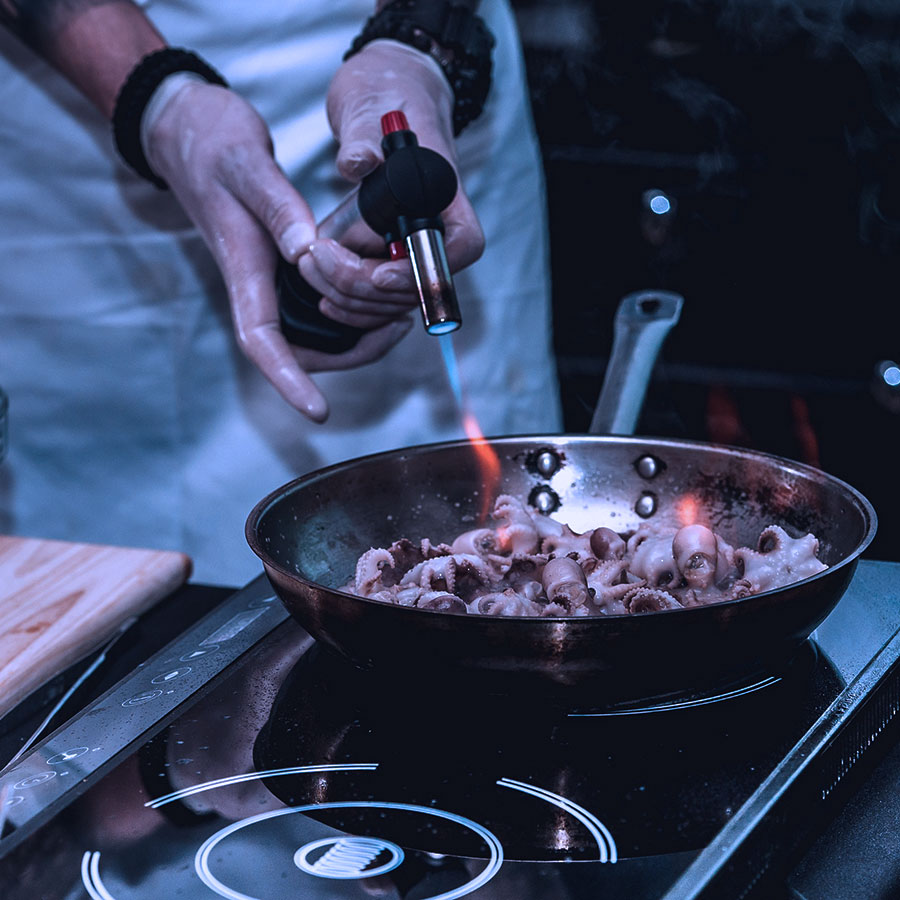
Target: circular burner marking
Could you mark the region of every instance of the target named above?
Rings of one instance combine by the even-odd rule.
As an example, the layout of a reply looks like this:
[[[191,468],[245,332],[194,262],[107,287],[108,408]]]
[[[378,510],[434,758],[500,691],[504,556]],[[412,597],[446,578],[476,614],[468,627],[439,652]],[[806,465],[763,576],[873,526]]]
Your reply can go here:
[[[601,821],[593,814],[578,804],[551,791],[528,784],[504,777],[495,782],[499,786],[514,789],[550,803],[558,807],[571,815],[583,824],[593,836],[598,846],[600,863],[615,863],[617,859],[617,848],[611,833]]]
[[[250,825],[279,816],[315,810],[357,808],[389,809],[420,813],[454,822],[472,830],[482,838],[490,849],[490,858],[484,870],[469,882],[454,889],[422,900],[456,900],[473,892],[491,880],[503,863],[503,848],[495,835],[476,822],[443,810],[409,804],[374,801],[344,801],[311,804],[268,811],[232,824],[209,837],[196,853],[194,863],[196,872],[205,885],[221,896],[234,900],[255,900],[259,899],[231,889],[214,877],[209,868],[209,855],[224,838]],[[369,877],[370,873],[366,872],[364,877]]]
[[[145,802],[145,807],[156,808],[194,794],[217,788],[258,779],[297,774],[333,771],[364,771],[377,769],[378,763],[351,763],[339,764],[335,763],[290,767],[282,769],[273,769],[222,778],[192,786]]]
[[[396,868],[403,862],[404,856],[402,849],[392,842],[380,839],[351,836],[339,838],[330,837],[311,842],[297,850],[294,856],[294,864],[303,871],[314,876],[335,879],[348,879],[369,878],[389,872]],[[371,865],[385,853],[389,855],[387,861],[377,866]],[[311,861],[311,856],[327,847]]]
[[[99,866],[101,855],[99,851],[87,851],[83,854],[81,866],[82,883],[92,900],[115,900],[105,886],[100,875]]]
[[[781,677],[771,676],[758,682],[718,694],[690,699],[671,701],[663,701],[659,703],[641,707],[634,707],[617,710],[568,713],[569,718],[609,717],[660,712],[695,707],[724,701],[749,694],[773,685],[781,681]]]

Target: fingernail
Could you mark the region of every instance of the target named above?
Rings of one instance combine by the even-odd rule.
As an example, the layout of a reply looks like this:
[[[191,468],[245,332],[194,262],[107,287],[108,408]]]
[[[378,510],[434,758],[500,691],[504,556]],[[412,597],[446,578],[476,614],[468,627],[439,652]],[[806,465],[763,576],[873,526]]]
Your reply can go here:
[[[327,419],[329,412],[328,402],[322,396],[312,399],[307,402],[303,411],[305,415],[315,422],[321,423]]]
[[[324,275],[329,276],[333,275],[337,268],[338,262],[335,252],[327,242],[322,241],[312,243],[310,247],[310,252],[314,259],[316,264]]]
[[[310,390],[309,386],[297,383],[291,392],[290,401],[301,413],[316,422],[321,423],[329,416],[329,406],[327,400],[318,390]]]
[[[361,142],[355,142],[344,147],[339,154],[340,158],[337,165],[340,172],[346,177],[357,179],[361,178],[370,172],[378,163],[378,157],[369,145]]]
[[[279,242],[283,252],[287,254],[288,258],[293,261],[316,239],[315,229],[307,223],[293,223],[282,234]]]

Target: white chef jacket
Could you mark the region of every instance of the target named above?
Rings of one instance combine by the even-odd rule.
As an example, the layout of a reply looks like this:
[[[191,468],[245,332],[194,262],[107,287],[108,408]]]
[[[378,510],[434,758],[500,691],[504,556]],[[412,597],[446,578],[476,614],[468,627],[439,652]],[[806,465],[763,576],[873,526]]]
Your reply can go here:
[[[314,376],[332,405],[329,422],[314,425],[288,406],[236,347],[223,281],[202,240],[172,196],[139,179],[116,157],[108,122],[65,80],[7,32],[0,30],[0,383],[9,395],[9,456],[0,467],[0,533],[181,550],[194,559],[194,581],[239,586],[262,571],[244,538],[244,522],[254,503],[281,484],[327,464],[383,450],[464,436],[436,340],[417,327],[381,361],[355,370]],[[485,435],[558,432],[560,413],[552,355],[548,255],[542,175],[513,15],[504,0],[486,0],[480,10],[497,39],[494,82],[484,114],[459,136],[460,176],[486,233],[486,250],[481,260],[455,277],[464,325],[454,336],[464,390]],[[190,48],[208,60],[259,111],[271,129],[278,161],[321,219],[348,191],[333,167],[336,148],[325,116],[324,97],[342,55],[373,10],[372,0],[267,0],[223,4],[205,0],[151,0],[141,5],[171,45]]]

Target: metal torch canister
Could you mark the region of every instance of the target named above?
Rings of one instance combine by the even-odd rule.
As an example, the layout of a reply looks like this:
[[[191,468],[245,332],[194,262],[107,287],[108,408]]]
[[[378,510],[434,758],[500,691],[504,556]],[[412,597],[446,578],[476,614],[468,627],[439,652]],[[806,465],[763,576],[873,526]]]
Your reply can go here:
[[[361,219],[384,239],[391,259],[408,258],[416,281],[424,327],[429,334],[438,335],[454,331],[461,326],[461,315],[444,245],[444,227],[441,214],[453,200],[458,186],[455,170],[444,157],[432,150],[420,146],[402,111],[391,111],[382,117],[382,147],[385,159],[318,227],[319,237],[331,237],[337,240]],[[296,266],[281,260],[276,281],[283,332],[292,343],[333,353],[344,352],[354,346],[366,331],[326,318],[318,309],[319,295],[300,275]]]
[[[442,232],[436,229],[422,228],[409,234],[406,239],[406,248],[416,281],[425,329],[429,334],[438,335],[450,333],[461,327],[461,316],[455,290],[445,252]]]

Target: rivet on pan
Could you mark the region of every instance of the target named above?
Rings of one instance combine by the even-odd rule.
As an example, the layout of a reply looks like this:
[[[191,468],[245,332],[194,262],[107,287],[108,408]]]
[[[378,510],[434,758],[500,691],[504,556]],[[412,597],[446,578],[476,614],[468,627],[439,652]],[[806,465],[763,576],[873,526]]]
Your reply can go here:
[[[536,508],[541,514],[548,515],[560,507],[561,503],[559,497],[554,490],[547,485],[537,485],[532,490],[528,499],[530,504]]]
[[[557,454],[552,449],[544,449],[538,453],[535,462],[535,466],[539,474],[548,479],[559,470],[561,463]]]
[[[646,455],[639,458],[635,463],[635,467],[639,475],[648,480],[653,478],[660,472],[662,467],[659,460],[650,455]]]
[[[657,508],[657,500],[656,495],[650,492],[643,492],[635,504],[635,510],[638,515],[643,518],[648,518],[654,514]]]

